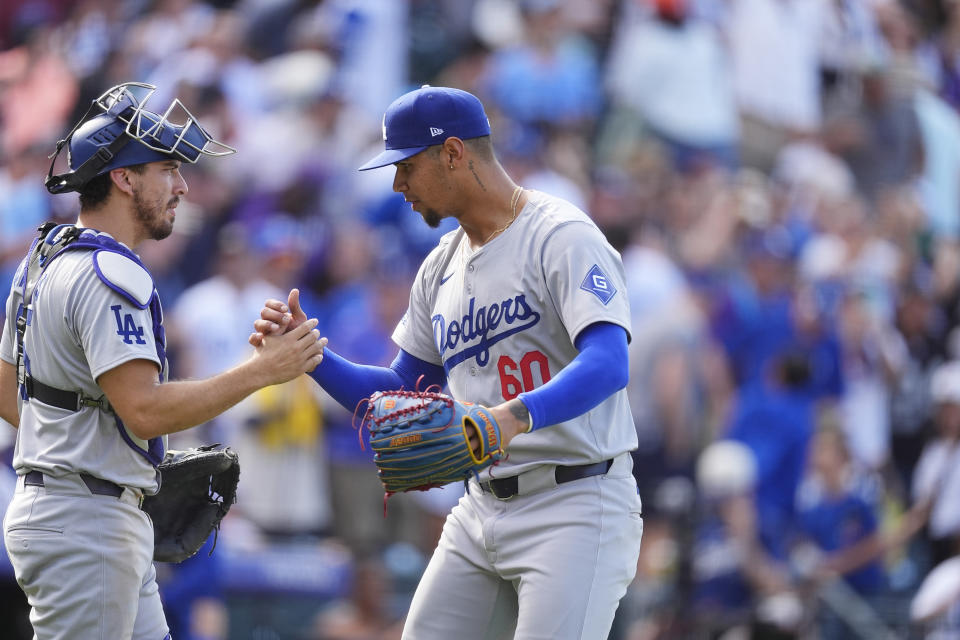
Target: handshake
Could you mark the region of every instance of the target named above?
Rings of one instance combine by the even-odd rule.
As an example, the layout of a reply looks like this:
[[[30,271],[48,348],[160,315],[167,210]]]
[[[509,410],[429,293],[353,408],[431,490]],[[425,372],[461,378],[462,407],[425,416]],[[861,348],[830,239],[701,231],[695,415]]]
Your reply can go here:
[[[249,336],[248,341],[257,351],[254,357],[266,358],[266,363],[263,368],[268,376],[279,373],[279,377],[272,377],[267,384],[276,384],[288,381],[303,373],[310,373],[319,365],[323,358],[323,350],[327,343],[327,338],[321,338],[319,332],[316,328],[319,322],[316,318],[308,319],[299,304],[299,291],[293,288],[289,297],[289,304],[273,299],[267,300],[261,312],[261,317],[254,322],[255,332]]]
[[[299,302],[299,289],[292,289],[289,295],[287,303],[274,299],[268,299],[261,311],[260,318],[254,321],[255,332],[249,336],[248,341],[252,346],[259,348],[264,344],[264,340],[267,336],[276,335],[282,335],[299,327],[306,323],[312,323],[311,330],[319,323],[316,319],[308,319]],[[321,338],[322,347],[327,345],[327,338]],[[315,332],[318,338],[320,333]]]

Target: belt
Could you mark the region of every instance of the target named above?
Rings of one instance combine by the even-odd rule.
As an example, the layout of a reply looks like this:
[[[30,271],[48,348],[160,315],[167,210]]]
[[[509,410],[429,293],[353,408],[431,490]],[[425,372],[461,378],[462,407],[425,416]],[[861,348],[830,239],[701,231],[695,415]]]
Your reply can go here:
[[[554,475],[557,485],[584,478],[606,474],[614,462],[612,458],[598,463],[574,466],[565,466],[559,465],[554,468]],[[499,500],[508,500],[516,496],[519,492],[519,476],[512,476],[479,483],[482,490],[491,494]]]
[[[101,479],[85,473],[80,473],[79,476],[92,494],[103,495],[119,498],[122,494],[124,490],[121,486],[109,481]],[[44,474],[39,471],[33,470],[24,475],[24,484],[28,486],[44,486]]]

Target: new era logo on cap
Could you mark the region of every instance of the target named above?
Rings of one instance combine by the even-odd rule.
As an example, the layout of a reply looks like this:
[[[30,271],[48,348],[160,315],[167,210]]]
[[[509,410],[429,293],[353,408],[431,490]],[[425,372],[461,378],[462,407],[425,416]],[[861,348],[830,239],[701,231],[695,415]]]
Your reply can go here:
[[[450,137],[456,137],[464,140],[490,135],[490,125],[481,102],[470,93],[457,89],[445,87],[432,87],[425,85],[419,89],[408,93],[395,100],[387,109],[384,115],[382,129],[385,151],[359,168],[365,170],[393,164],[417,154],[430,146],[440,144]]]

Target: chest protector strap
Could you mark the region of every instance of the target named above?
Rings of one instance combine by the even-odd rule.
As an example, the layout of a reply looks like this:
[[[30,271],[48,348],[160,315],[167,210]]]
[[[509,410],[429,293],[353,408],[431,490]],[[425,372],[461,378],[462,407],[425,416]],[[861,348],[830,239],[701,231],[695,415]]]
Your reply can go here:
[[[62,390],[45,384],[31,376],[29,358],[24,346],[26,331],[33,313],[33,297],[38,283],[43,273],[53,260],[70,250],[105,251],[123,255],[145,269],[137,256],[125,246],[109,237],[90,230],[79,229],[73,225],[59,225],[49,222],[38,227],[39,234],[32,244],[26,259],[18,285],[22,290],[22,302],[18,309],[16,321],[16,364],[20,394],[24,401],[33,400],[70,411],[78,411],[94,407],[113,415],[120,435],[127,444],[156,467],[164,458],[164,444],[161,436],[145,441],[133,437],[113,410],[105,396],[93,398],[80,391]],[[159,296],[154,288],[147,305],[137,305],[150,308],[157,355],[161,365],[161,380],[167,380],[167,366],[164,331]]]

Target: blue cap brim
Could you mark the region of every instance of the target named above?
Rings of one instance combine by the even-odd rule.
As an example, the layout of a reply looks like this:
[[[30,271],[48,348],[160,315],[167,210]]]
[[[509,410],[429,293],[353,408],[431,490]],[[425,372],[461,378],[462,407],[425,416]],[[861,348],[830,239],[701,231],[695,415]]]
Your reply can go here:
[[[396,149],[389,149],[384,151],[357,169],[363,171],[383,167],[406,159],[423,151],[429,146],[424,146]]]

